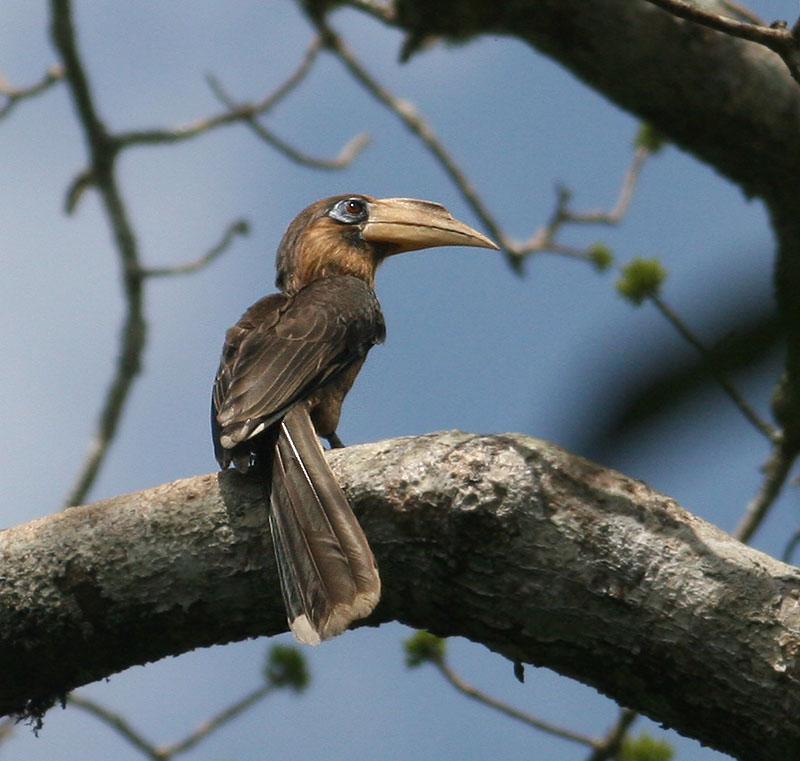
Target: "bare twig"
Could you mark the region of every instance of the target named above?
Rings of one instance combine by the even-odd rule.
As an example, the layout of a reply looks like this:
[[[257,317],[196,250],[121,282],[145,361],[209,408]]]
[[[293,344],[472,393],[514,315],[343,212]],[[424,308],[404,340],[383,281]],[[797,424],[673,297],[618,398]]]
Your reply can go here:
[[[800,529],[798,529],[791,537],[784,550],[781,557],[782,561],[791,564],[793,555],[796,548],[800,541]]]
[[[770,456],[762,468],[764,476],[760,489],[749,503],[744,514],[736,528],[733,532],[733,536],[745,543],[751,539],[779,494],[789,474],[791,468],[798,455],[796,448],[787,446],[783,440],[778,439],[773,448]]]
[[[251,107],[246,104],[236,104],[226,92],[215,78],[208,76],[207,80],[215,96],[230,109],[230,113],[239,114],[238,119],[244,122],[260,137],[270,145],[293,161],[313,168],[327,170],[344,168],[350,164],[369,141],[369,136],[364,133],[355,136],[343,147],[337,157],[330,159],[317,158],[301,152],[278,137],[261,124],[256,118],[256,114]]]
[[[773,51],[782,58],[793,78],[800,83],[800,21],[789,30],[785,21],[775,21],[769,27],[741,21],[704,10],[683,0],[647,0],[652,4],[657,6],[677,17],[694,22],[741,39],[761,44]]]
[[[567,222],[570,215],[568,204],[572,196],[571,190],[559,184],[556,188],[556,201],[554,209],[547,222],[538,229],[528,241],[518,248],[521,256],[525,256],[535,252],[544,251],[553,251],[571,256],[584,257],[583,250],[568,248],[562,251],[562,246],[555,239],[562,226]]]
[[[636,147],[632,161],[625,173],[620,191],[614,207],[609,211],[574,212],[569,206],[572,196],[571,191],[563,186],[556,187],[556,202],[555,207],[548,221],[533,234],[529,240],[519,246],[517,250],[518,256],[523,257],[542,252],[550,252],[573,258],[588,260],[593,259],[589,250],[566,245],[557,240],[557,235],[565,224],[591,224],[612,226],[620,223],[627,213],[635,188],[646,160],[654,151],[646,145],[641,144]]]
[[[90,156],[89,165],[71,185],[67,197],[67,207],[71,212],[84,191],[90,186],[97,189],[110,225],[122,268],[123,293],[126,307],[116,368],[106,393],[88,451],[66,499],[66,505],[75,505],[83,501],[95,479],[115,434],[135,378],[139,371],[146,340],[146,323],[143,308],[143,289],[145,278],[196,271],[210,262],[226,249],[235,235],[245,232],[242,222],[230,226],[221,242],[197,261],[177,268],[148,270],[142,266],[138,245],[120,192],[115,173],[116,160],[122,148],[138,144],[154,144],[189,139],[220,125],[235,121],[248,122],[257,113],[263,113],[292,91],[307,73],[321,46],[319,39],[312,41],[301,63],[289,78],[270,95],[240,111],[231,111],[176,130],[157,130],[112,134],[108,132],[97,111],[76,43],[70,0],[51,0],[51,36],[62,61],[65,79],[83,129]]]
[[[637,146],[632,163],[626,173],[617,202],[610,212],[573,212],[568,208],[569,190],[558,188],[556,210],[547,224],[541,228],[524,244],[517,243],[506,234],[489,210],[464,172],[440,141],[432,127],[419,113],[413,104],[396,96],[378,82],[357,59],[350,49],[322,17],[311,16],[310,20],[317,28],[327,47],[343,64],[368,93],[394,113],[412,133],[418,137],[440,165],[488,232],[500,244],[512,266],[518,271],[526,255],[546,251],[583,260],[590,260],[591,256],[586,250],[564,244],[554,238],[564,223],[616,225],[627,212],[634,189],[645,161],[652,152],[647,146]],[[385,21],[392,12],[390,6],[377,6],[386,9],[382,14]]]
[[[637,145],[631,164],[626,171],[617,201],[613,208],[609,211],[574,212],[566,208],[564,210],[564,221],[574,223],[602,224],[611,226],[619,224],[627,213],[634,191],[646,159],[652,154],[652,150],[646,145]]]
[[[723,373],[717,368],[709,351],[658,294],[652,294],[648,297],[686,341],[690,343],[706,360],[712,375],[751,424],[772,442],[773,448],[769,458],[763,467],[764,478],[758,492],[749,503],[733,534],[736,538],[745,543],[750,540],[760,525],[779,494],[789,474],[791,467],[798,455],[797,448],[789,445],[781,431],[761,419],[749,404]]]
[[[578,732],[563,728],[532,716],[507,705],[487,695],[473,686],[463,681],[447,664],[444,660],[431,660],[433,664],[453,687],[466,696],[530,726],[558,737],[596,749],[601,746],[601,741]]]
[[[174,143],[198,137],[218,127],[248,121],[269,111],[301,83],[308,73],[321,47],[320,37],[315,37],[308,47],[301,61],[293,73],[275,90],[258,101],[247,104],[239,104],[223,112],[189,124],[169,129],[139,130],[119,133],[114,140],[123,147],[146,144],[153,145]]]
[[[142,276],[147,277],[161,277],[187,274],[196,272],[206,267],[228,249],[237,235],[247,235],[249,231],[249,225],[245,220],[239,219],[230,224],[224,233],[220,241],[199,258],[186,264],[163,268],[147,268],[142,270]]]
[[[68,703],[89,713],[114,730],[129,743],[152,761],[169,761],[179,754],[187,752],[212,733],[244,712],[269,695],[276,688],[271,684],[266,684],[251,692],[202,723],[182,740],[166,745],[157,745],[149,740],[131,725],[127,719],[90,699],[74,693],[68,697]]]
[[[159,749],[165,759],[170,759],[179,754],[188,751],[214,731],[235,718],[269,695],[276,688],[271,684],[267,684],[253,691],[224,709],[200,725],[184,739],[180,741]]]
[[[67,699],[68,703],[92,715],[113,729],[131,745],[153,761],[165,761],[168,757],[162,754],[156,746],[148,740],[129,723],[126,718],[89,699],[73,693]]]
[[[394,2],[381,2],[378,0],[347,0],[346,5],[361,11],[387,24],[392,25],[396,24],[397,16]]]
[[[146,335],[146,325],[143,312],[142,281],[137,242],[115,178],[114,169],[117,152],[114,141],[106,130],[96,110],[86,75],[76,45],[69,0],[51,0],[51,34],[56,48],[61,55],[68,87],[74,102],[90,153],[90,169],[86,174],[99,192],[122,264],[123,286],[126,303],[126,313],[121,334],[121,344],[115,373],[106,396],[87,456],[66,501],[67,506],[82,502],[95,478],[118,424],[135,376],[139,372]]]
[[[629,728],[638,717],[638,713],[632,709],[622,708],[616,721],[610,728],[603,739],[587,758],[587,761],[613,761],[618,758],[619,750]]]
[[[35,96],[45,91],[64,77],[62,67],[52,66],[45,74],[40,81],[26,88],[16,88],[0,77],[0,119],[8,115],[14,107],[24,100]]]
[[[654,304],[685,340],[691,344],[706,360],[712,375],[751,424],[772,442],[778,442],[780,435],[777,429],[761,419],[741,394],[721,371],[717,368],[709,351],[658,294],[653,294],[649,297]]]
[[[341,38],[328,26],[324,18],[310,16],[311,23],[315,24],[323,39],[325,45],[343,64],[362,87],[397,116],[411,132],[417,136],[431,153],[454,183],[464,199],[493,238],[500,243],[514,265],[518,264],[515,244],[507,237],[480,198],[472,184],[438,138],[430,124],[420,115],[414,105],[395,96],[380,84],[361,64]]]
[[[303,153],[275,135],[260,123],[257,118],[267,113],[301,83],[308,73],[321,47],[320,37],[316,36],[309,45],[302,60],[295,70],[275,91],[253,103],[235,103],[213,76],[208,75],[207,80],[212,91],[219,101],[226,106],[226,111],[183,126],[167,129],[136,130],[118,134],[112,138],[117,149],[139,145],[155,145],[175,143],[195,138],[217,128],[237,123],[244,123],[270,145],[293,161],[319,169],[339,169],[348,166],[369,141],[369,136],[360,134],[347,143],[336,158],[330,159],[316,158]]]

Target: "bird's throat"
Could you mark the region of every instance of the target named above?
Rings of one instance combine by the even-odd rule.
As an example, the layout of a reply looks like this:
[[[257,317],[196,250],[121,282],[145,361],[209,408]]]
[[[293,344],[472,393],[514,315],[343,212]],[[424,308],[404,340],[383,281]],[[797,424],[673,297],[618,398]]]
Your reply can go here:
[[[369,244],[342,239],[341,229],[319,224],[312,235],[306,236],[299,243],[303,250],[297,252],[295,260],[296,264],[288,290],[297,290],[316,280],[327,277],[348,275],[361,279],[373,288],[375,275],[379,260]]]

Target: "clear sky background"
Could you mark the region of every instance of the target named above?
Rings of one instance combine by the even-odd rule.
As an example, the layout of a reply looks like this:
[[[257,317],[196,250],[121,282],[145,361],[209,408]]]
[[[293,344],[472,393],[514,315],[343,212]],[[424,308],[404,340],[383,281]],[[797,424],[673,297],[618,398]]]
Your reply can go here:
[[[610,452],[581,451],[588,434],[610,418],[629,379],[662,356],[691,357],[691,351],[651,306],[636,310],[614,293],[614,273],[599,274],[584,263],[544,254],[528,260],[520,278],[497,253],[475,249],[440,249],[392,258],[379,273],[377,288],[388,326],[388,342],[373,351],[345,405],[340,433],[346,444],[452,428],[481,432],[521,431],[588,454],[675,497],[686,508],[730,531],[757,487],[768,447],[717,388],[699,394]],[[289,220],[312,200],[344,191],[442,201],[459,219],[478,224],[449,180],[396,118],[367,96],[332,57],[323,54],[307,81],[264,122],[300,150],[329,157],[356,133],[368,131],[373,141],[348,170],[324,173],[295,165],[237,125],[178,146],[130,149],[120,164],[121,184],[147,265],[174,265],[193,259],[210,247],[234,218],[247,217],[253,232],[200,274],[149,282],[145,301],[151,334],[145,364],[92,500],[214,470],[208,423],[209,394],[224,332],[254,300],[272,290],[274,250]],[[85,147],[65,89],[58,86],[0,121],[1,339],[5,360],[0,368],[0,455],[5,462],[1,525],[11,526],[58,510],[82,460],[116,355],[122,309],[117,260],[96,197],[90,191],[70,218],[63,213],[65,188],[86,165]],[[521,43],[491,36],[454,48],[435,47],[398,66],[399,35],[349,10],[331,21],[383,84],[418,105],[511,236],[528,237],[552,212],[556,181],[573,189],[576,209],[612,207],[630,158],[637,122]],[[586,758],[585,749],[538,733],[456,695],[431,669],[405,670],[401,645],[410,630],[392,625],[353,632],[306,653],[314,682],[302,698],[281,695],[247,714],[184,757],[190,759],[370,759],[376,761]],[[113,130],[179,125],[220,110],[203,77],[211,72],[239,99],[256,99],[277,86],[295,67],[313,33],[292,2],[186,0],[119,2],[76,2],[78,36],[101,114]],[[771,298],[773,244],[763,207],[683,152],[669,145],[646,166],[627,219],[619,229],[569,229],[562,238],[577,245],[603,239],[622,263],[636,255],[660,255],[670,274],[663,296],[701,336],[730,305],[732,288],[741,306]],[[81,691],[122,713],[155,740],[169,742],[259,683],[259,670],[270,641],[262,639],[197,652],[130,670]],[[542,669],[528,668],[524,686],[514,679],[510,663],[475,644],[451,640],[452,662],[464,678],[540,717],[599,736],[616,716],[616,706],[592,690]],[[38,737],[22,726],[0,749],[0,758],[26,761],[131,760],[142,757],[109,730],[76,710],[53,709]],[[39,0],[1,0],[0,72],[15,85],[33,83],[56,58],[47,36],[47,6]],[[790,487],[757,537],[756,546],[778,555],[798,522],[796,489]],[[778,364],[774,361],[735,380],[764,416]],[[642,720],[637,728],[675,741],[679,758],[706,761],[723,757]],[[796,3],[766,1],[750,5],[769,20],[796,14]]]

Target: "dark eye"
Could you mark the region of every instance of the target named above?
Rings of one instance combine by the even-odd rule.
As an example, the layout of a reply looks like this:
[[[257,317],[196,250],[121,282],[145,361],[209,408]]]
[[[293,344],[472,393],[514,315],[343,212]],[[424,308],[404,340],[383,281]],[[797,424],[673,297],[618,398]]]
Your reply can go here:
[[[338,221],[349,224],[357,223],[365,220],[367,216],[367,204],[364,200],[357,198],[349,198],[336,203],[329,215]]]

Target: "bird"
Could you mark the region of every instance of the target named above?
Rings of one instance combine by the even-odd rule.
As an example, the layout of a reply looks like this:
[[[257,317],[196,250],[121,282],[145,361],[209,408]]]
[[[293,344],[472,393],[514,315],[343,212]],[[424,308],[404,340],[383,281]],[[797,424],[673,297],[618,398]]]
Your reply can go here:
[[[497,245],[485,235],[453,217],[442,204],[413,198],[376,198],[361,194],[342,194],[313,202],[290,223],[276,251],[276,292],[257,301],[226,334],[219,366],[213,386],[211,417],[214,453],[222,471],[233,465],[238,472],[257,471],[263,485],[280,584],[289,627],[298,642],[313,645],[343,632],[353,621],[369,616],[379,601],[382,584],[371,547],[325,457],[320,438],[326,439],[331,449],[343,446],[337,432],[342,403],[371,348],[385,340],[385,321],[374,289],[377,267],[388,257],[404,252],[441,246],[473,246],[496,249]]]

